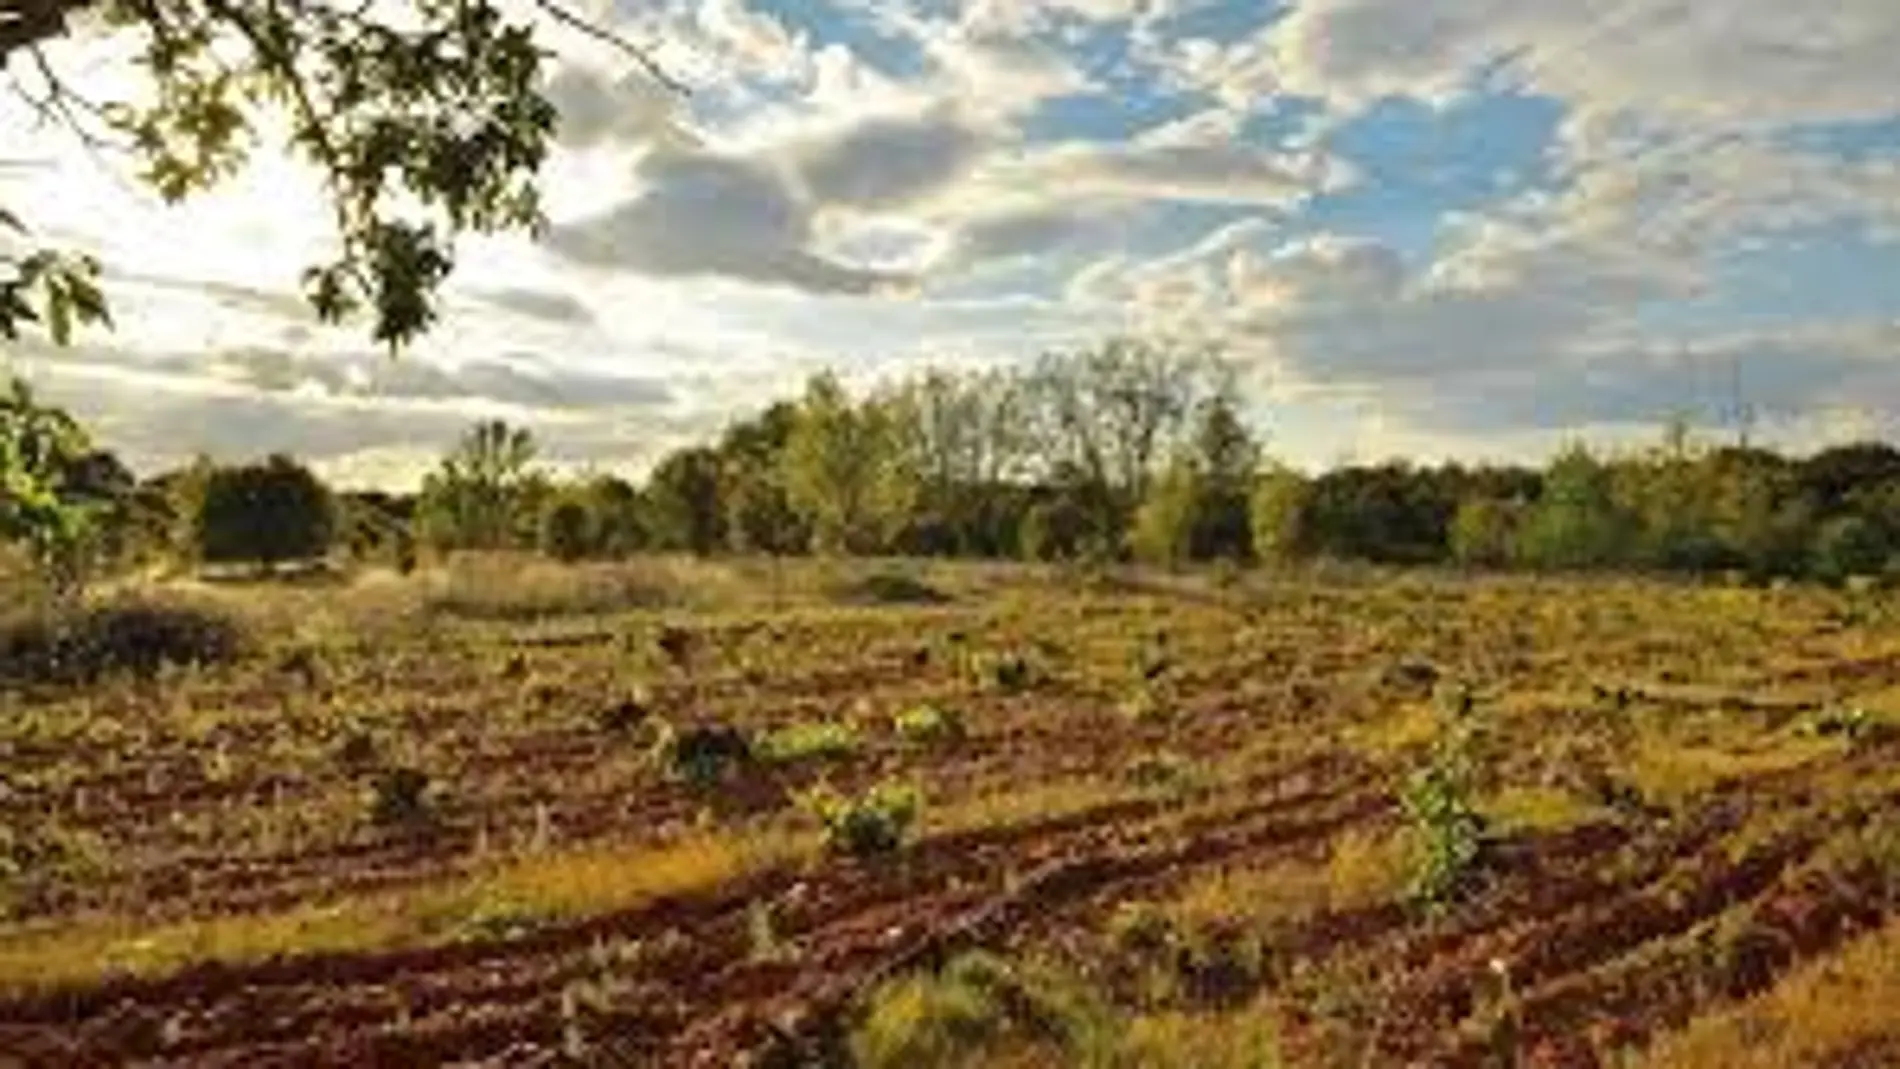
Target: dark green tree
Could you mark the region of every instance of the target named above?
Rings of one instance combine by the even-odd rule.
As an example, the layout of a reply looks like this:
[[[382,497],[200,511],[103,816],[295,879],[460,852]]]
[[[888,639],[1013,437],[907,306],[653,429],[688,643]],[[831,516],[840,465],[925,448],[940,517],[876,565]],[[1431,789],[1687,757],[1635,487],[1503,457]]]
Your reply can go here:
[[[726,544],[725,511],[721,479],[723,466],[717,451],[707,446],[674,451],[662,459],[649,478],[646,493],[653,542],[659,548],[710,556]]]
[[[543,506],[540,517],[539,546],[544,555],[566,563],[571,563],[584,559],[594,552],[597,544],[595,521],[584,499],[576,494],[555,494]]]
[[[330,492],[309,470],[289,457],[275,454],[262,463],[212,468],[203,474],[188,521],[191,551],[198,560],[209,564],[251,563],[270,569],[282,563],[318,559],[328,552],[337,528],[337,511]]]
[[[603,474],[589,479],[578,493],[593,520],[594,552],[611,559],[622,559],[647,548],[650,539],[642,498],[633,485],[618,476]]]
[[[1192,555],[1198,559],[1224,558],[1243,561],[1253,556],[1249,501],[1262,461],[1260,445],[1240,415],[1239,402],[1231,392],[1222,389],[1202,404],[1192,441],[1198,499],[1195,504],[1190,544]]]

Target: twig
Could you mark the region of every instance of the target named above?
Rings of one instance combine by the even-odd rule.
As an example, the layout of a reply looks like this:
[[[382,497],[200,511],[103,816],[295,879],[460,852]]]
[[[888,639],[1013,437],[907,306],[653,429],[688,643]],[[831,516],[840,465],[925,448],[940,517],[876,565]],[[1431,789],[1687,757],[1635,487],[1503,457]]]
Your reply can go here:
[[[691,89],[665,71],[647,50],[581,16],[575,14],[553,0],[536,0],[537,7],[557,21],[614,47],[632,58],[653,78],[666,88],[683,96],[691,96]]]

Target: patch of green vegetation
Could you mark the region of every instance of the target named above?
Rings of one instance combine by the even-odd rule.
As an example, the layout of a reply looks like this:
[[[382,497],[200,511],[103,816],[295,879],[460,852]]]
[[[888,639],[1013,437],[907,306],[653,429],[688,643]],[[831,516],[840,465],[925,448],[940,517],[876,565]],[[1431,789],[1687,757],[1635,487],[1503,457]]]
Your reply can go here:
[[[862,743],[858,730],[853,724],[841,721],[823,721],[798,723],[774,730],[760,737],[753,747],[753,753],[760,761],[770,764],[788,764],[806,761],[836,760],[854,755],[860,750]]]
[[[876,785],[859,797],[848,797],[823,783],[801,794],[798,800],[801,806],[818,818],[823,827],[827,844],[834,852],[862,857],[893,853],[904,845],[922,810],[922,794],[913,786],[888,782]]]
[[[1402,806],[1422,844],[1410,887],[1413,899],[1433,911],[1446,908],[1470,892],[1489,845],[1490,824],[1475,803],[1469,733],[1461,723],[1445,723],[1424,766],[1414,772],[1401,793]]]
[[[1010,1054],[1047,1058],[1039,1064],[1104,1065],[1111,1048],[1115,1018],[1098,996],[1052,968],[1033,963],[1018,964],[985,952],[972,952],[954,959],[938,973],[909,976],[888,983],[873,993],[848,1041],[855,1064],[865,1069],[944,1069],[976,1065]]]
[[[921,704],[898,712],[892,719],[893,729],[900,738],[913,743],[924,744],[961,741],[967,737],[967,729],[961,711],[930,704]]]

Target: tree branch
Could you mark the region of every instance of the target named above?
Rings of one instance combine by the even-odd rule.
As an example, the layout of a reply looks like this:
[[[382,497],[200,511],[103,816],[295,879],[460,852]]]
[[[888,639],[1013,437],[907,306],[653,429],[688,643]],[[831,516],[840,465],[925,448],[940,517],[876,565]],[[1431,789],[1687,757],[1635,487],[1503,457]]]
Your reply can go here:
[[[14,0],[11,10],[0,11],[0,68],[6,67],[14,53],[33,47],[48,39],[62,35],[67,31],[67,16],[92,5],[97,0]]]
[[[647,50],[619,35],[569,10],[554,0],[536,0],[536,6],[556,21],[613,47],[635,60],[648,75],[670,90],[683,96],[691,95],[690,88],[667,73]]]

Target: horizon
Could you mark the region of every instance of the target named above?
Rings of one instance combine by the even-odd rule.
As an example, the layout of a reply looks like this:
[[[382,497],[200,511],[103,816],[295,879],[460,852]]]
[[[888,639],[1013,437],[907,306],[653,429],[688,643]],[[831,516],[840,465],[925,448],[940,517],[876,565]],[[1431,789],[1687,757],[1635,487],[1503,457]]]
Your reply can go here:
[[[1294,3],[1086,0],[970,4],[703,0],[645,5],[609,18],[693,91],[670,97],[599,43],[546,23],[563,126],[545,181],[553,227],[540,245],[515,236],[464,241],[446,315],[421,343],[392,360],[354,326],[320,327],[297,295],[300,268],[323,250],[328,223],[311,170],[266,151],[228,188],[170,207],[62,130],[39,131],[20,98],[0,99],[9,166],[0,167],[0,203],[30,213],[44,237],[102,257],[119,327],[63,351],[22,343],[17,362],[52,401],[69,406],[138,471],[166,468],[202,451],[220,460],[289,451],[340,485],[390,488],[414,481],[473,419],[500,416],[533,428],[555,463],[631,473],[783,395],[826,366],[861,384],[928,366],[1009,363],[1121,333],[1181,333],[1222,343],[1244,369],[1254,421],[1275,457],[1310,471],[1345,458],[1538,462],[1564,442],[1648,442],[1675,415],[1718,437],[1735,433],[1737,401],[1751,413],[1754,441],[1799,451],[1849,439],[1892,439],[1900,400],[1900,95],[1885,67],[1900,38],[1900,11],[1859,0],[1816,14],[1745,0],[1717,19],[1662,2],[1453,4],[1423,16],[1411,0],[1300,0]],[[96,72],[113,45],[77,38],[47,47],[64,72]]]

